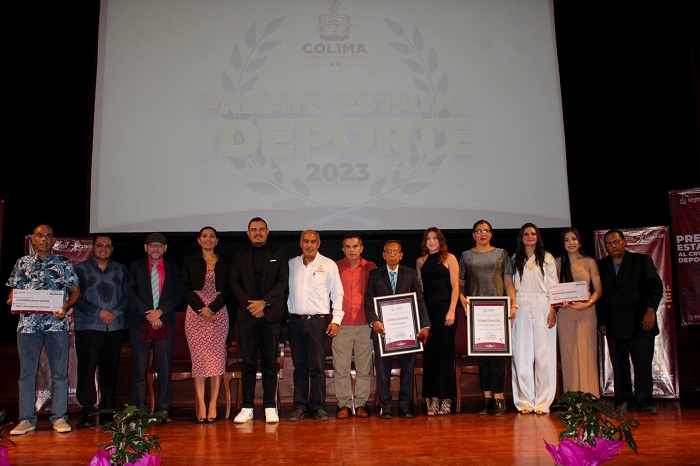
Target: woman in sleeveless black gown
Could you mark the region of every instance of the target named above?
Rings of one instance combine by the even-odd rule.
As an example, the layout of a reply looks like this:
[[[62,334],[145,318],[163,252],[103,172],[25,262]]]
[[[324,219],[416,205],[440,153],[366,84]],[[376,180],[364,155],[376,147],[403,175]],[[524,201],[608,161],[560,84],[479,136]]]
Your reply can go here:
[[[423,289],[425,302],[429,315],[431,327],[431,337],[424,345],[423,361],[422,394],[428,405],[428,415],[449,414],[452,400],[456,397],[455,357],[456,309],[459,293],[459,267],[456,257],[448,252],[444,236],[437,227],[432,227],[424,232],[422,246],[423,256],[417,260],[417,266]]]

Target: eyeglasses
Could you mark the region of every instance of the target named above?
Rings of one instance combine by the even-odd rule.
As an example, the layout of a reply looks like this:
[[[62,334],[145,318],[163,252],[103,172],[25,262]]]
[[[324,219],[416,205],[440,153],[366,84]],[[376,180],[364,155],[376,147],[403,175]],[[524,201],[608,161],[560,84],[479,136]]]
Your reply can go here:
[[[164,247],[164,243],[154,242],[150,243],[148,243],[148,247],[155,248],[160,248]]]
[[[604,243],[606,247],[613,246],[617,246],[621,244],[622,240],[618,239],[608,242],[606,242]]]
[[[477,229],[473,231],[475,232],[474,233],[478,235],[484,234],[488,234],[492,232],[491,231],[490,229]]]
[[[388,255],[396,255],[401,254],[401,251],[399,250],[385,250],[384,253]]]

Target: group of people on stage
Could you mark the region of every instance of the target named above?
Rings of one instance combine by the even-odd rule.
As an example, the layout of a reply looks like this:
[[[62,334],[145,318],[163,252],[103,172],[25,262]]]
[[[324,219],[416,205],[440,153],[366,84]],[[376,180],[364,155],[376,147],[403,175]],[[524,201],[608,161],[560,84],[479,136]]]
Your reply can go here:
[[[664,288],[650,256],[627,251],[623,232],[610,229],[603,239],[608,256],[598,261],[582,253],[580,236],[575,228],[566,228],[561,235],[561,256],[556,258],[546,250],[538,227],[528,222],[520,228],[514,255],[491,245],[493,229],[487,220],[478,220],[471,229],[474,246],[457,257],[449,252],[444,235],[437,226],[425,229],[415,269],[402,264],[402,243],[394,238],[383,243],[383,266],[363,258],[362,237],[348,232],[342,240],[343,257],[336,261],[320,253],[320,233],[305,229],[300,238],[301,255],[287,260],[282,249],[268,243],[268,224],[258,216],[249,221],[247,232],[250,243],[229,258],[217,252],[218,232],[211,226],[202,227],[197,238],[201,252],[185,257],[181,267],[164,258],[168,245],[163,233],[150,233],[144,240],[145,257],[132,263],[130,269],[110,259],[114,249],[110,235],[95,235],[91,257],[74,267],[67,258],[52,253],[55,238],[49,225],[37,226],[31,239],[34,251],[18,260],[6,285],[11,288],[7,303],[12,304],[14,289],[63,291],[63,307],[50,313],[19,313],[17,345],[20,359],[19,423],[10,433],[16,436],[36,429],[35,385],[41,348],[45,346],[51,374],[52,406],[50,420],[56,432],[70,432],[67,421],[68,323],[65,315],[73,308],[78,375],[77,398],[83,409],[79,427],[91,427],[107,419],[95,415],[96,409],[116,409],[116,378],[124,329],[129,329],[132,359],[132,404],[145,408],[147,370],[151,351],[159,379],[156,409],[165,412],[164,422],[170,422],[172,356],[176,329],[175,311],[184,298],[186,303],[185,332],[190,351],[196,399],[196,423],[210,423],[216,420],[219,389],[226,366],[230,303],[235,307],[236,337],[242,359],[242,408],[233,421],[240,424],[254,419],[256,371],[262,371],[262,401],[267,424],[280,421],[276,393],[277,354],[282,324],[286,321],[293,366],[294,398],[289,421],[331,418],[326,409],[325,360],[332,353],[337,404],[336,419],[370,417],[367,406],[374,362],[380,419],[392,419],[391,373],[395,363],[401,368],[397,416],[412,418],[415,352],[380,357],[381,336],[387,331],[375,308],[375,297],[415,292],[418,315],[417,339],[424,343],[422,389],[428,416],[450,414],[456,394],[455,341],[458,320],[468,315],[470,296],[508,296],[510,304],[508,315],[512,329],[512,391],[515,408],[521,413],[548,414],[556,393],[557,345],[559,341],[564,391],[577,390],[599,395],[597,356],[597,329],[607,336],[614,376],[616,406],[626,403],[652,415],[657,412],[652,402],[652,362],[655,336],[659,333],[656,313]],[[478,356],[478,366],[484,402],[479,414],[505,415],[506,356]],[[589,293],[587,301],[550,303],[549,287],[557,282],[586,281]],[[631,383],[630,356],[634,365],[634,392]]]

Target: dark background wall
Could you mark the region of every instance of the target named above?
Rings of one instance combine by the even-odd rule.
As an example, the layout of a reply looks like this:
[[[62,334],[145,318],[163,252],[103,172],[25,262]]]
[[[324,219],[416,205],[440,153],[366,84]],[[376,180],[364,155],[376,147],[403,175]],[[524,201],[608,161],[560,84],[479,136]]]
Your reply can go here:
[[[628,7],[553,0],[565,131],[572,224],[582,233],[586,252],[593,253],[593,230],[600,229],[670,225],[668,191],[700,187],[700,62],[696,7],[679,0],[648,7],[638,4]],[[48,7],[25,2],[8,15],[19,29],[9,42],[6,68],[9,125],[0,173],[0,198],[6,201],[0,255],[0,279],[4,285],[17,258],[24,254],[23,237],[39,224],[51,224],[57,236],[87,236],[91,142],[99,1],[92,1],[51,3]],[[385,239],[397,237],[404,241],[405,264],[415,265],[422,231],[363,232],[368,258],[381,261],[380,249]],[[141,245],[145,234],[114,234],[114,260],[127,264],[145,254]],[[167,232],[170,242],[167,258],[179,263],[184,255],[196,251],[195,232]],[[0,342],[14,343],[17,318],[11,315],[4,299],[0,305]],[[475,220],[464,219],[464,230],[446,230],[449,246],[456,254],[470,247],[468,229]],[[299,254],[298,232],[277,232],[270,218],[271,240],[284,245],[289,257]],[[321,253],[333,258],[341,257],[340,244],[343,232],[323,231]],[[247,241],[241,224],[241,232],[221,232],[222,251],[229,252]],[[498,230],[493,243],[514,252],[517,230]],[[679,329],[678,338],[697,355],[699,333],[697,328]],[[543,232],[547,250],[559,255],[559,230],[549,229]],[[535,183],[547,190],[547,179],[517,180],[524,185]]]

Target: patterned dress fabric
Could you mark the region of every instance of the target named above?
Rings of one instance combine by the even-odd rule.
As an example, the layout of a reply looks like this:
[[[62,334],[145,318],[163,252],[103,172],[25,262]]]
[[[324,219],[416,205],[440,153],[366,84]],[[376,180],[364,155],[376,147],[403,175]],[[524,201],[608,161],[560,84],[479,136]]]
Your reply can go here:
[[[225,306],[214,315],[213,321],[208,321],[204,319],[188,306],[186,315],[185,332],[192,359],[192,374],[194,378],[203,378],[221,375],[225,374],[226,358],[226,339],[228,334],[229,322],[228,313]],[[195,291],[205,304],[209,305],[217,296],[214,271],[206,271],[205,283],[202,291]]]

